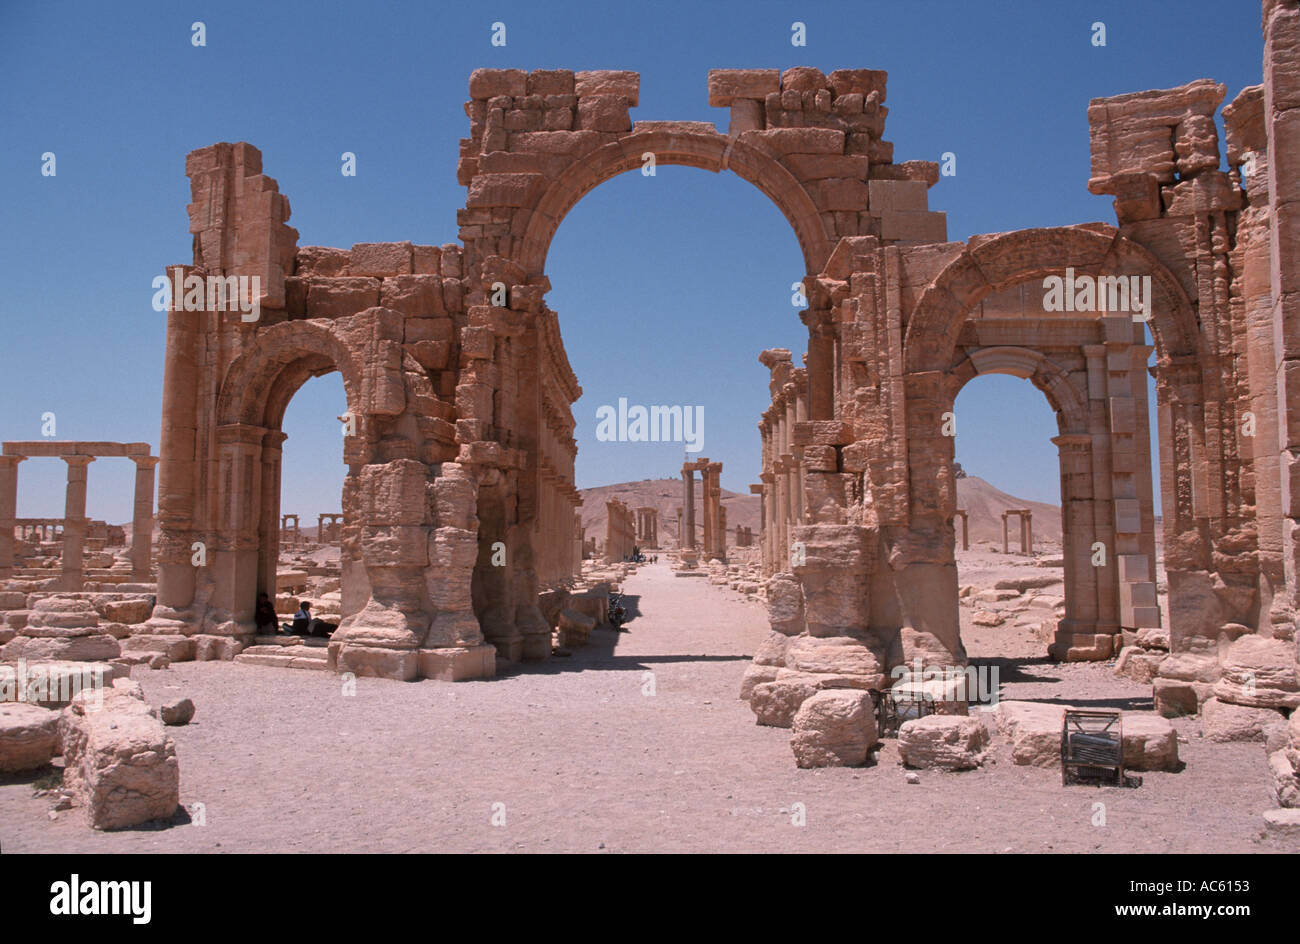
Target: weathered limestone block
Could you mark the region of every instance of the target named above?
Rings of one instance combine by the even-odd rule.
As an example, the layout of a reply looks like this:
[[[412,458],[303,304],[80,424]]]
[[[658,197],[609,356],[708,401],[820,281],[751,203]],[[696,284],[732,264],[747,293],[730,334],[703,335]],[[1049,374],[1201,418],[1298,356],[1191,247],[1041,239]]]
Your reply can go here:
[[[799,636],[791,638],[786,650],[786,667],[796,672],[814,675],[835,676],[846,680],[845,686],[865,689],[886,687],[883,646],[873,637],[823,637]]]
[[[749,99],[758,100],[765,99],[768,94],[780,91],[780,72],[774,69],[765,70],[721,69],[708,72],[708,99],[710,107],[728,107],[733,105],[736,99]]]
[[[119,829],[173,816],[179,801],[179,768],[175,748],[155,710],[146,704],[137,684],[121,680],[103,694],[102,704],[97,707],[81,695],[62,711],[59,721],[59,736],[65,759],[64,784],[73,794],[75,804],[82,807],[88,824],[97,829]]]
[[[59,712],[33,704],[18,703],[0,704],[0,773],[12,773],[37,769],[48,764],[56,752]]]
[[[1011,742],[1014,764],[1043,767],[1052,767],[1060,764],[1061,734],[1064,708],[1058,705],[1012,701],[1001,701],[997,707],[995,715],[998,733]]]
[[[379,304],[384,308],[393,310],[412,318],[435,319],[445,316],[446,312],[442,292],[442,279],[437,275],[418,274],[384,277],[381,287]],[[411,340],[408,331],[407,340]]]
[[[174,726],[182,726],[187,724],[193,719],[195,712],[195,706],[191,698],[181,698],[160,706],[160,717],[165,725]]]
[[[798,635],[803,629],[804,618],[803,591],[799,579],[792,574],[778,573],[769,578],[767,585],[767,609],[769,622],[773,631],[788,636]]]
[[[1292,764],[1286,751],[1277,751],[1269,755],[1268,761],[1271,784],[1279,805],[1284,808],[1300,808],[1300,773]]]
[[[815,678],[791,676],[755,685],[750,694],[749,703],[756,716],[756,724],[784,728],[791,727],[794,717],[802,703],[818,690]]]
[[[1121,650],[1113,671],[1116,676],[1128,678],[1141,683],[1150,683],[1156,677],[1161,663],[1168,655],[1163,652],[1153,652],[1138,646],[1127,646]]]
[[[608,589],[593,588],[583,592],[572,594],[567,603],[568,608],[592,618],[598,626],[608,622],[609,595]]]
[[[79,692],[101,690],[111,685],[114,679],[128,677],[128,667],[104,662],[26,662],[16,665],[0,665],[0,702],[25,702],[47,708],[60,708],[68,704]]]
[[[344,249],[325,247],[307,246],[297,249],[294,271],[295,276],[304,277],[315,276],[325,278],[344,276],[349,274],[350,253]]]
[[[1271,708],[1295,708],[1300,706],[1300,679],[1297,675],[1296,649],[1294,643],[1252,634],[1240,637],[1229,645],[1221,658],[1222,676],[1214,688],[1214,696],[1223,701],[1247,706]]]
[[[98,607],[97,611],[101,617],[109,622],[132,625],[143,623],[152,615],[152,607],[148,599],[137,600],[122,600],[105,602]]]
[[[1157,715],[1133,712],[1124,712],[1122,717],[1123,735],[1123,755],[1125,768],[1138,771],[1151,771],[1158,770],[1171,771],[1179,769],[1179,763],[1176,731],[1168,720]]]
[[[984,724],[978,718],[937,714],[905,721],[899,730],[899,749],[905,766],[919,769],[936,768],[954,770],[972,769],[983,764],[989,744],[989,736]]]
[[[310,318],[334,319],[352,315],[379,305],[381,284],[376,278],[342,277],[329,279],[309,278],[307,284],[306,314]]]
[[[739,698],[746,701],[751,699],[754,688],[762,683],[775,682],[781,670],[778,666],[753,663],[746,668],[742,677]]]
[[[799,767],[858,766],[866,763],[870,749],[878,740],[871,698],[867,693],[850,690],[826,690],[815,694],[803,701],[792,721],[791,746]]]
[[[151,635],[134,635],[123,641],[121,649],[123,654],[139,653],[160,654],[173,662],[188,661],[194,658],[195,647],[193,638],[189,637],[168,635]]]
[[[1197,714],[1201,703],[1212,695],[1213,686],[1207,683],[1157,677],[1153,682],[1153,700],[1155,709],[1162,717],[1171,718]]]
[[[1201,707],[1201,733],[1206,739],[1217,742],[1244,741],[1263,741],[1265,727],[1280,720],[1281,714],[1273,709],[1255,708],[1223,702],[1215,698],[1208,698]]]
[[[106,661],[117,658],[121,651],[118,641],[109,635],[101,633],[90,635],[46,637],[17,636],[0,648],[0,660],[11,662],[24,659],[30,662],[41,661],[85,661],[89,662]]]
[[[997,706],[996,717],[998,732],[1011,740],[1013,759],[1016,764],[1049,767],[1058,766],[1061,758],[1061,733],[1065,706],[1037,703],[1003,701]],[[1176,731],[1166,718],[1143,712],[1122,712],[1124,765],[1126,769],[1141,771],[1158,770],[1177,770],[1179,766]]]
[[[560,645],[566,647],[574,647],[585,645],[591,633],[596,627],[597,623],[593,617],[569,608],[564,608],[559,615],[558,627],[560,636]]]
[[[1193,119],[1207,117],[1212,121],[1214,112],[1226,93],[1226,87],[1207,79],[1201,79],[1175,89],[1146,91],[1092,100],[1088,109],[1091,142],[1092,170],[1089,188],[1093,193],[1112,193],[1112,176],[1124,173],[1145,172],[1154,174],[1161,183],[1173,183],[1180,156],[1175,149],[1180,146],[1188,156],[1213,147],[1217,159],[1217,136],[1205,142],[1206,129]]]
[[[1269,768],[1274,791],[1280,805],[1287,808],[1300,808],[1300,712],[1294,712],[1288,724],[1285,746],[1269,754]]]
[[[350,254],[349,275],[384,278],[394,276],[408,275],[412,273],[413,248],[411,242],[396,242],[394,243],[361,243],[353,245]]]

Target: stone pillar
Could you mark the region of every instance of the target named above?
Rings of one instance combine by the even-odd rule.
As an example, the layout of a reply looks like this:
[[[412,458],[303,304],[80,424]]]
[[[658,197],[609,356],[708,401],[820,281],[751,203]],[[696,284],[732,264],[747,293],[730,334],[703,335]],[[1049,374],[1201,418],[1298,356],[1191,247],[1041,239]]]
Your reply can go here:
[[[959,509],[956,513],[956,517],[960,518],[961,524],[961,541],[963,550],[969,550],[968,514],[967,511]]]
[[[150,579],[152,567],[151,563],[154,521],[155,468],[160,460],[156,456],[131,456],[136,468],[134,495],[132,541],[130,552],[133,581],[144,582]]]
[[[60,457],[68,464],[62,560],[63,576],[61,587],[67,591],[80,591],[84,584],[83,565],[84,543],[87,525],[86,510],[87,470],[94,457],[76,455]]]
[[[1008,513],[1003,511],[1002,518],[1003,554],[1009,554],[1008,521]]]
[[[682,471],[683,485],[683,498],[685,510],[684,530],[679,537],[679,547],[684,550],[693,550],[695,546],[695,515],[694,492],[694,470],[690,467],[683,467]]]
[[[257,583],[257,592],[264,592],[274,601],[277,594],[277,575],[279,551],[283,531],[281,513],[282,449],[288,435],[278,430],[270,430],[263,435],[261,458],[262,464],[259,526],[259,569]]]
[[[0,457],[0,577],[7,577],[12,575],[14,563],[14,532],[16,513],[17,474],[18,464],[27,457],[6,455]]]
[[[1022,533],[1021,540],[1023,552],[1032,557],[1033,552],[1032,525],[1032,513],[1027,511],[1021,514],[1021,529]]]

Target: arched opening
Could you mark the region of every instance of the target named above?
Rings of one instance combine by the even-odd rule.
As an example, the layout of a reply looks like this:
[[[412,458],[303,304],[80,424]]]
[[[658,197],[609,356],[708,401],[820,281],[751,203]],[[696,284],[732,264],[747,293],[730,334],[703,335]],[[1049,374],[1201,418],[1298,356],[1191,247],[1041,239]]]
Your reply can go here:
[[[342,459],[350,473],[363,461],[365,425],[355,406],[360,389],[348,351],[328,331],[307,321],[274,326],[267,334],[267,342],[236,359],[227,374],[217,406],[219,542],[207,553],[213,578],[212,605],[222,615],[240,625],[244,633],[274,635],[266,604],[268,600],[278,617],[293,615],[290,599],[296,590],[331,593],[329,568],[306,559],[298,561],[297,577],[281,577],[281,550],[287,542],[295,553],[312,534],[309,523],[323,511],[349,513],[348,480],[344,478],[341,509],[329,482],[337,477],[319,472]],[[339,600],[330,599],[332,622],[361,606],[368,594],[364,572],[353,551],[343,550],[338,559]],[[303,509],[295,492],[287,508],[283,489],[288,416],[290,430],[300,425],[308,430],[299,444],[290,445],[290,481],[309,480],[311,499],[327,508]],[[283,515],[291,515],[289,539],[285,541]],[[346,517],[339,531],[347,547]],[[309,385],[313,377],[331,377]]]
[[[736,548],[738,528],[755,535],[761,527],[758,497],[749,493],[762,468],[755,420],[771,402],[758,354],[767,347],[788,346],[799,356],[809,344],[791,286],[805,274],[804,254],[780,208],[742,179],[673,165],[661,152],[655,176],[606,167],[617,176],[584,188],[543,255],[550,288],[542,321],[554,317],[554,337],[539,328],[540,365],[524,365],[512,411],[540,458],[535,490],[521,489],[519,517],[532,509],[539,524],[527,542],[512,528],[511,487],[491,479],[479,483],[479,555],[473,578],[475,609],[486,637],[503,653],[524,652],[524,641],[510,634],[529,595],[513,590],[506,568],[492,565],[496,546],[517,566],[520,548],[530,545],[538,591],[546,592],[583,565],[562,574],[549,567],[556,540],[556,479],[594,490],[579,513],[588,548],[589,566],[623,558],[636,550],[654,557],[669,577],[666,551],[679,547],[683,463],[703,459],[722,464],[718,485],[727,547]],[[627,547],[613,548],[607,539],[608,499],[624,505],[631,536]],[[625,598],[634,626],[640,614],[651,614],[646,601]],[[756,541],[735,554],[762,567]],[[644,540],[647,519],[657,523],[657,548]],[[583,543],[570,507],[568,541]],[[703,506],[703,491],[696,491],[696,508]],[[649,421],[636,428],[638,410]]]
[[[259,573],[264,581],[257,589],[274,601],[279,625],[292,630],[300,602],[307,602],[310,617],[319,621],[311,644],[324,645],[324,635],[343,618],[341,545],[344,525],[342,496],[347,467],[341,462],[346,419],[347,399],[341,376],[330,366],[312,374],[292,395],[283,412],[277,431],[283,435],[278,483],[268,483],[277,493],[278,514],[274,516],[274,527],[266,528],[260,548]],[[297,625],[296,635],[302,635],[303,625]]]
[[[1060,462],[1053,441],[1064,432],[1048,400],[1024,378],[1004,369],[978,375],[963,386],[955,401],[954,472],[958,512],[955,529],[962,643],[971,665],[1014,666],[1027,661],[1044,661],[1055,637],[1056,625],[1067,613],[1064,558],[1070,521],[1063,516],[1060,487]]]

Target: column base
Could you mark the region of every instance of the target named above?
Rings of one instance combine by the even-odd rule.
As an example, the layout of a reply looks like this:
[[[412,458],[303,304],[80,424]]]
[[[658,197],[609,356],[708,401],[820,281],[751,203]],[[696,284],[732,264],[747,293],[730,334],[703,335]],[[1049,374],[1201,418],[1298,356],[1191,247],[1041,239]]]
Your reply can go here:
[[[1103,661],[1118,653],[1122,643],[1122,636],[1118,626],[1063,620],[1058,623],[1054,641],[1049,647],[1049,655],[1054,659],[1062,662],[1085,661]]]
[[[347,642],[331,642],[328,647],[327,663],[329,668],[339,673],[349,672],[359,677],[376,677],[407,681],[412,681],[419,677],[419,651],[412,649],[393,649],[351,644]]]
[[[496,648],[490,644],[473,647],[461,647],[418,650],[418,670],[421,678],[452,682],[471,679],[490,678],[495,675]]]

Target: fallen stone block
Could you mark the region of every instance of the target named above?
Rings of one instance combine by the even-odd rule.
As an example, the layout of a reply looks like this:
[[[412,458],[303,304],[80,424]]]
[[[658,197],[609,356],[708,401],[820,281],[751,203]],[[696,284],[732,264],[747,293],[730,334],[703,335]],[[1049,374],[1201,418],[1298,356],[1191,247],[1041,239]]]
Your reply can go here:
[[[989,743],[988,731],[978,718],[946,715],[932,715],[904,722],[899,731],[899,749],[905,766],[912,768],[935,768],[951,770],[973,769],[983,763]]]
[[[1135,645],[1125,647],[1121,650],[1113,670],[1114,676],[1126,678],[1145,684],[1150,683],[1156,678],[1160,664],[1168,655],[1163,652],[1153,652]]]
[[[145,622],[151,616],[152,608],[148,599],[142,600],[123,600],[103,603],[99,609],[99,613],[106,621],[131,625]]]
[[[997,706],[996,715],[998,731],[1011,741],[1013,760],[1017,765],[1029,765],[1047,768],[1060,765],[1061,759],[1061,732],[1066,706],[1024,702],[1004,701]],[[1123,733],[1123,756],[1125,769],[1138,771],[1175,770],[1179,767],[1176,730],[1166,718],[1143,712],[1123,712],[1121,718]]]
[[[1266,832],[1271,834],[1289,838],[1300,837],[1300,809],[1280,809],[1266,811],[1263,815]]]
[[[1283,719],[1280,713],[1274,709],[1255,708],[1227,703],[1211,697],[1201,707],[1201,732],[1203,737],[1214,742],[1247,741],[1259,741],[1264,739],[1264,728]]]
[[[1300,707],[1300,676],[1297,671],[1296,651],[1293,643],[1252,634],[1239,637],[1230,644],[1221,659],[1222,676],[1214,687],[1214,696],[1223,701],[1245,706],[1289,709]]]
[[[1064,708],[1059,705],[1013,701],[1000,701],[995,713],[998,734],[1010,740],[1014,764],[1044,767],[1059,766],[1061,759],[1061,732]]]
[[[780,671],[779,666],[763,665],[752,663],[746,669],[742,677],[739,696],[741,700],[750,700],[753,690],[757,685],[775,681]]]
[[[749,703],[756,716],[756,724],[784,728],[791,728],[794,717],[802,703],[817,692],[815,680],[799,678],[785,678],[755,685],[752,690]]]
[[[1125,769],[1140,771],[1179,770],[1179,763],[1176,731],[1168,719],[1154,714],[1130,712],[1122,712],[1123,740],[1123,759]]]
[[[188,724],[193,718],[195,713],[195,707],[193,701],[188,698],[182,698],[164,705],[160,709],[161,719],[165,725],[174,726],[180,726]]]
[[[173,816],[179,802],[179,767],[173,744],[156,712],[144,702],[138,684],[120,679],[104,695],[98,708],[80,695],[62,712],[58,722],[65,763],[64,786],[84,812],[87,823],[95,829],[119,829]]]
[[[558,629],[560,637],[560,645],[567,647],[573,647],[585,645],[591,633],[597,625],[595,618],[573,609],[566,608],[561,611],[558,622]]]
[[[56,711],[25,703],[0,703],[0,773],[14,773],[41,768],[48,764],[56,753],[59,715]]]
[[[791,746],[798,766],[802,768],[837,766],[859,766],[866,763],[870,748],[878,741],[871,695],[857,690],[841,689],[817,692],[803,701],[792,720]]]
[[[129,677],[129,668],[105,662],[28,662],[24,660],[15,665],[0,665],[0,702],[26,702],[46,708],[60,708],[66,706],[79,692],[101,690],[111,687],[113,679]]]
[[[1269,773],[1274,795],[1282,808],[1300,808],[1300,775],[1291,761],[1286,750],[1279,750],[1269,755],[1268,759]]]

